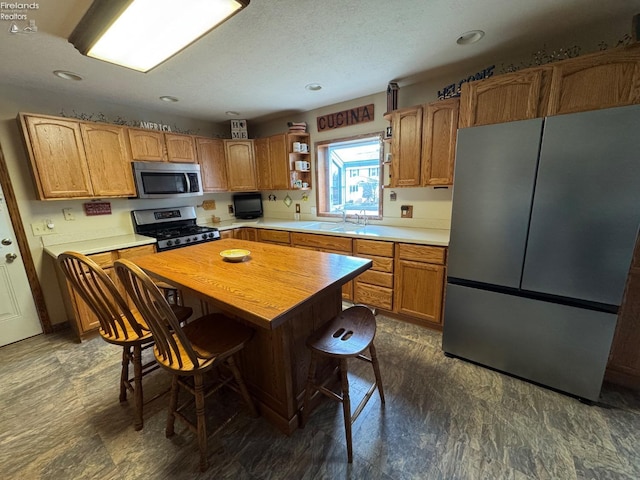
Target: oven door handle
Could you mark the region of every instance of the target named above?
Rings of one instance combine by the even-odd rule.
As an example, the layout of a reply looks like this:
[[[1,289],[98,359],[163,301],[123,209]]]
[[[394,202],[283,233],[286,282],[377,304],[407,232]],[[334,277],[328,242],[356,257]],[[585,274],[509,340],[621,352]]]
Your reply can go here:
[[[183,173],[186,183],[186,192],[184,193],[188,193],[191,192],[191,183],[189,177],[190,176],[186,173]]]

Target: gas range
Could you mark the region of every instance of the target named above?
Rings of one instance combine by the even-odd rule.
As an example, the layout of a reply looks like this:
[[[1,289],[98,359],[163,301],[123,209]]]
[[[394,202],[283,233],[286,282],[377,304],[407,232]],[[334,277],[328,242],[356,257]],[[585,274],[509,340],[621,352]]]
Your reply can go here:
[[[193,206],[135,210],[131,212],[135,231],[139,234],[153,237],[157,239],[157,250],[161,251],[173,249],[220,239],[220,234],[217,228],[198,226],[196,222],[196,212]]]

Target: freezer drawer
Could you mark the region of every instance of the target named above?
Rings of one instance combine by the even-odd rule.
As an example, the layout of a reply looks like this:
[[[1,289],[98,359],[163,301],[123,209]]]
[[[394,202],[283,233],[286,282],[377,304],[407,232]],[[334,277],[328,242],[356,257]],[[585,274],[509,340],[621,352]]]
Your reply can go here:
[[[585,399],[598,400],[616,322],[616,314],[583,309],[459,285],[449,284],[447,288],[443,340],[443,351]]]

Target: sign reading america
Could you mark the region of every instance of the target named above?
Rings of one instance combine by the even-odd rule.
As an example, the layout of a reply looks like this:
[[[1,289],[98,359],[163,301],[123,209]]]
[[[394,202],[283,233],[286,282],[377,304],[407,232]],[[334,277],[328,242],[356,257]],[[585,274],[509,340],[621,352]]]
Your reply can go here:
[[[319,132],[348,126],[352,126],[361,123],[369,122],[374,120],[374,104],[369,104],[369,105],[358,107],[351,109],[318,117],[317,118],[317,131]]]

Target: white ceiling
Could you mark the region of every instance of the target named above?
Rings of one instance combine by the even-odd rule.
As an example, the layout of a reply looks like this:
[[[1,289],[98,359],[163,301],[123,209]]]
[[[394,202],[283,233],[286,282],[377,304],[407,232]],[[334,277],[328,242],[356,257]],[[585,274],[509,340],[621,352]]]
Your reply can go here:
[[[82,56],[66,39],[91,3],[87,0],[45,0],[38,2],[39,9],[26,12],[29,19],[35,20],[38,33],[8,33],[10,22],[0,20],[0,82],[53,91],[70,92],[100,100],[136,106],[216,122],[229,121],[226,111],[238,111],[244,119],[259,120],[316,108],[384,91],[389,81],[398,81],[401,87],[416,80],[460,70],[460,62],[497,63],[517,51],[533,53],[544,46],[570,46],[559,42],[586,37],[585,33],[593,32],[595,44],[602,40],[614,41],[630,31],[633,14],[640,13],[640,0],[252,0],[247,8],[184,51],[147,74],[140,73]],[[455,41],[460,34],[473,29],[486,30],[486,37],[476,45],[458,46]],[[80,82],[60,80],[51,73],[55,70],[69,70],[85,78]],[[164,94],[179,97],[179,103],[169,104],[158,99]],[[324,88],[318,92],[306,91],[304,85],[319,82]],[[187,8],[188,0],[175,1],[176,8]],[[26,26],[27,21],[17,21],[19,28]]]

